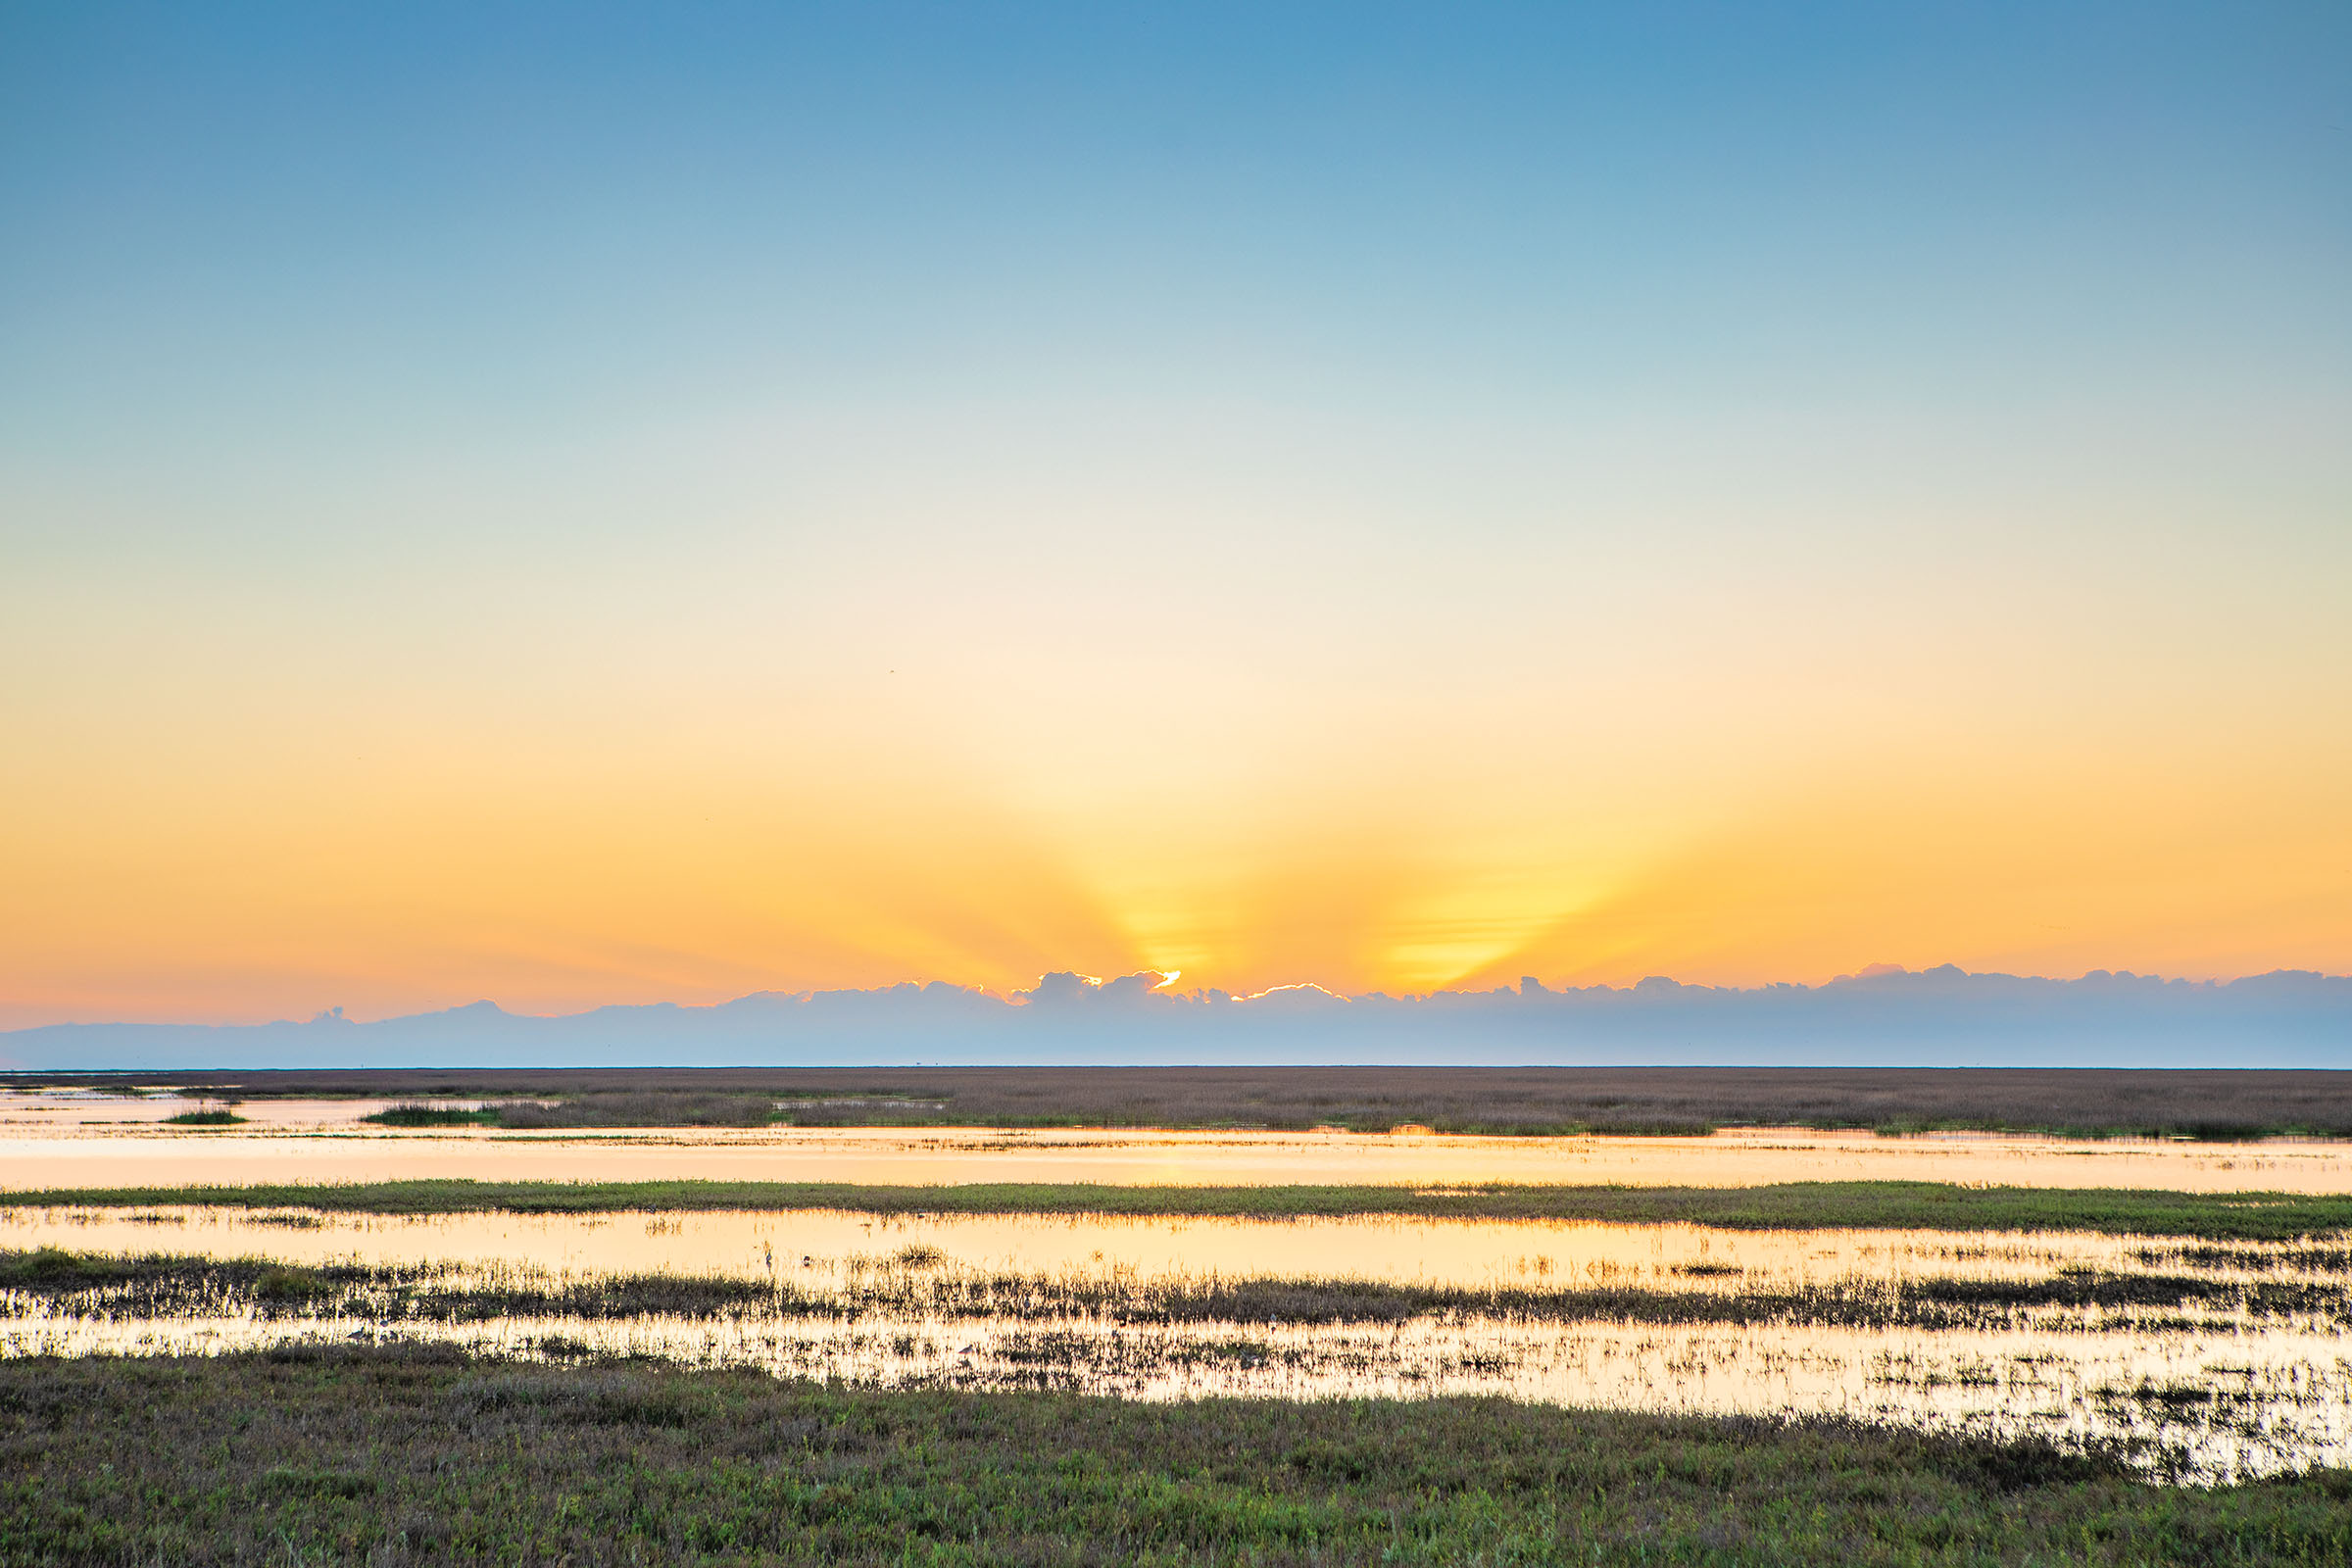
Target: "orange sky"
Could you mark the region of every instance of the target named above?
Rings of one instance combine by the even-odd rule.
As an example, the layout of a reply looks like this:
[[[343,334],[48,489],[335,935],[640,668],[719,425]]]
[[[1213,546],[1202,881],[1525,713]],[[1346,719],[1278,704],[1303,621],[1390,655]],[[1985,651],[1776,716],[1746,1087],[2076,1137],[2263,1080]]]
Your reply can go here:
[[[521,1011],[936,978],[1011,990],[1055,967],[1108,975],[1151,966],[1238,991],[1308,978],[1347,991],[1567,980],[1815,981],[1876,961],[2068,974],[2104,966],[2208,977],[2294,965],[2341,971],[2352,956],[2352,842],[2342,735],[2297,723],[2297,693],[2254,693],[2184,727],[2166,703],[2121,696],[2090,714],[2055,665],[2038,691],[1971,662],[1929,683],[1903,647],[1855,647],[1841,680],[1813,687],[1761,654],[1745,668],[1617,671],[1638,687],[1591,691],[1555,667],[1479,688],[1506,661],[1477,645],[1394,698],[1340,679],[1307,700],[1310,671],[1204,660],[1185,688],[1145,650],[1085,658],[1094,626],[1062,627],[1069,678],[1054,684],[968,648],[961,665],[938,648],[838,675],[840,691],[798,702],[698,648],[713,690],[651,646],[612,650],[591,620],[572,629],[579,665],[534,674],[483,652],[473,681],[377,692],[348,639],[306,661],[201,643],[151,680],[31,704],[37,745],[8,776],[0,915],[9,1024],[102,1018],[259,1019],[342,1005],[365,1017],[491,998]]]

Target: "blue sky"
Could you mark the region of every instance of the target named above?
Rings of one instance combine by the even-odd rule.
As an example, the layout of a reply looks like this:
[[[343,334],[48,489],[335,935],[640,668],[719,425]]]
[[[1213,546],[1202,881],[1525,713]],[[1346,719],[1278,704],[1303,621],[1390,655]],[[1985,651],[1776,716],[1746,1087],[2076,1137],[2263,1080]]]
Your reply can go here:
[[[24,8],[10,24],[5,194],[18,219],[6,275],[15,398],[48,414],[46,434],[103,443],[127,420],[286,419],[297,433],[368,444],[573,430],[677,397],[725,400],[823,371],[862,388],[1111,393],[1182,404],[1253,376],[1352,403],[1897,398],[1964,415],[2011,400],[2148,399],[2150,377],[2328,379],[2345,349],[2348,21],[2339,7],[861,7]]]

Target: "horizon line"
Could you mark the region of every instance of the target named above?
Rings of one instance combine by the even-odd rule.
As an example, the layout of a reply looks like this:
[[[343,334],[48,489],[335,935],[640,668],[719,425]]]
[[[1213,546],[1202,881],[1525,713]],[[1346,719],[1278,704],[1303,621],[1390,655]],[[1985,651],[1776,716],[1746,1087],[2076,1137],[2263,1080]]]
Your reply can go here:
[[[1018,1008],[1070,998],[1110,993],[1160,1004],[1242,1005],[1308,991],[1339,1004],[1365,1003],[1409,1004],[1454,998],[1623,995],[1690,991],[1742,996],[1780,991],[1809,993],[1869,982],[1907,979],[2006,980],[2069,986],[2108,980],[2217,991],[2251,980],[2290,976],[2328,980],[2352,980],[2352,973],[2286,967],[2202,979],[2122,969],[2094,968],[2074,976],[1968,970],[1947,962],[1917,969],[1890,963],[1872,963],[1821,982],[1764,981],[1750,985],[1687,982],[1662,974],[1625,983],[1548,984],[1535,976],[1522,976],[1518,984],[1469,988],[1446,986],[1419,992],[1342,992],[1315,981],[1292,981],[1242,994],[1214,987],[1173,990],[1181,971],[1147,968],[1105,978],[1074,970],[1048,971],[1026,989],[1007,990],[918,976],[871,987],[811,987],[793,990],[762,989],[706,1003],[666,1000],[608,1002],[566,1012],[518,1012],[491,998],[371,1017],[352,1017],[341,1004],[321,1009],[307,1017],[275,1017],[256,1020],[78,1018],[0,1028],[0,1037],[56,1029],[246,1029],[344,1023],[362,1027],[487,1009],[509,1018],[551,1021],[585,1018],[607,1011],[663,1008],[704,1013],[765,998],[803,1004],[818,999],[946,991]]]

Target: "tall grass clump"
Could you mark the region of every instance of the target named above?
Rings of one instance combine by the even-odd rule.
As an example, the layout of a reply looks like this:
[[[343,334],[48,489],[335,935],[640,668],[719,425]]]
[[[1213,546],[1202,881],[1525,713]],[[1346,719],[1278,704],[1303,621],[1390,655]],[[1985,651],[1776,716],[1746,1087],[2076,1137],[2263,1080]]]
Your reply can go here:
[[[500,1118],[495,1108],[473,1109],[425,1103],[407,1102],[393,1105],[361,1118],[364,1122],[393,1128],[416,1128],[489,1125],[497,1125]]]

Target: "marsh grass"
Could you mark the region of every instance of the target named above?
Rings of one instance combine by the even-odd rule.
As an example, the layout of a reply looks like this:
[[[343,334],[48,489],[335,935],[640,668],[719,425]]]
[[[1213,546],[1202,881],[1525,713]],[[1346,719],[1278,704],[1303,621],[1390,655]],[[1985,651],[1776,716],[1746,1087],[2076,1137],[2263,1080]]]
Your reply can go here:
[[[2352,1195],[1966,1186],[1924,1182],[1802,1182],[1733,1188],[1495,1184],[1444,1188],[1294,1185],[1202,1187],[981,1183],[934,1186],[691,1181],[612,1183],[505,1182],[435,1179],[378,1183],[19,1190],[0,1194],[0,1206],[154,1207],[183,1205],[416,1215],[472,1212],[562,1213],[827,1209],[877,1214],[1068,1214],[1254,1218],[1382,1216],[1696,1224],[1728,1229],[1911,1229],[1952,1232],[2081,1232],[2229,1243],[2319,1240],[2352,1235]]]
[[[526,1101],[504,1102],[493,1107],[499,1126],[517,1130],[603,1127],[701,1126],[731,1127],[764,1126],[780,1119],[769,1094],[700,1092],[690,1089],[650,1092],[593,1092],[565,1095],[548,1102]]]
[[[2168,1264],[2193,1268],[2273,1271],[2286,1269],[2352,1274],[2352,1247],[2265,1247],[2240,1244],[2188,1244],[2135,1248],[2132,1254],[2136,1261],[2154,1265]]]
[[[497,1109],[487,1107],[476,1109],[421,1103],[400,1103],[360,1118],[363,1122],[394,1128],[415,1128],[499,1125],[502,1117]]]
[[[580,1565],[771,1562],[976,1564],[1646,1563],[1661,1564],[2339,1564],[2352,1558],[2352,1475],[2329,1471],[2209,1490],[2147,1485],[2115,1452],[2037,1442],[1991,1443],[1825,1420],[1714,1419],[1561,1409],[1494,1399],[1137,1402],[1070,1395],[875,1390],[590,1359],[563,1366],[473,1359],[446,1348],[294,1348],[264,1354],[170,1359],[0,1362],[0,1562],[67,1564],[567,1562]]]
[[[246,1124],[249,1119],[223,1108],[214,1108],[183,1112],[163,1119],[163,1125],[185,1127],[223,1127]]]
[[[1670,1067],[1037,1067],[315,1069],[138,1075],[191,1093],[547,1102],[501,1106],[501,1124],[515,1127],[805,1124],[1239,1128],[1384,1132],[1409,1122],[1443,1133],[1680,1135],[1726,1127],[1869,1128],[1891,1134],[1964,1130],[2038,1132],[2077,1137],[2175,1137],[2226,1142],[2278,1134],[2352,1137],[2352,1072],[2324,1070],[2012,1069]],[[136,1088],[124,1074],[58,1073],[0,1076],[14,1087]]]

